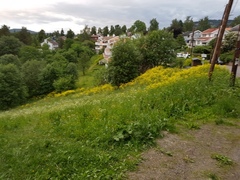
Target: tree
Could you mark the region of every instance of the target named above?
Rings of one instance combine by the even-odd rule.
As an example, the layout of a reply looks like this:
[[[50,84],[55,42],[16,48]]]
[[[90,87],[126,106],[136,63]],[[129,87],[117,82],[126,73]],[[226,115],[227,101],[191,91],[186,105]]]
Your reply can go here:
[[[143,39],[139,39],[138,42],[138,46],[143,56],[143,59],[141,63],[141,71],[144,72],[148,69],[157,66],[161,65],[163,66],[167,66],[173,62],[175,57],[174,51],[176,43],[174,37],[173,39],[172,33],[163,30],[159,30],[157,31],[153,31],[149,33],[146,37],[143,37]]]
[[[67,51],[64,51],[62,54],[62,56],[66,57],[65,58],[66,60],[67,58],[68,62],[77,63],[78,62],[77,58],[77,54],[72,48]]]
[[[66,37],[68,38],[73,39],[75,35],[73,31],[70,29],[67,31],[67,33]]]
[[[124,25],[122,27],[122,33],[125,34],[127,33],[127,27],[128,26]]]
[[[39,76],[40,82],[41,83],[40,88],[40,93],[43,94],[49,93],[55,90],[53,83],[59,79],[60,78],[65,76],[66,75],[65,70],[66,72],[66,68],[69,62],[61,55],[62,54],[57,53],[52,57],[52,60],[44,67]]]
[[[0,30],[0,37],[5,36],[9,36],[10,35],[10,31],[8,26],[5,25],[4,24]]]
[[[118,36],[122,34],[122,32],[123,34],[122,29],[120,25],[115,25],[115,35]]]
[[[64,49],[68,50],[74,42],[74,40],[70,38],[67,38],[64,43],[63,48],[64,46]]]
[[[43,42],[46,37],[46,34],[44,30],[40,30],[38,34],[38,40],[40,43]]]
[[[78,37],[80,42],[82,42],[86,40],[90,40],[91,38],[90,31],[87,25],[86,25],[82,31],[81,32],[79,36]]]
[[[107,36],[109,33],[108,25],[107,27],[106,25],[103,29],[103,36]]]
[[[138,76],[139,74],[139,67],[140,57],[141,59],[140,53],[132,41],[128,39],[124,40],[122,40],[115,44],[112,50],[112,58],[109,64],[108,70],[109,82],[119,87],[121,84],[126,83],[132,80]]]
[[[115,29],[113,25],[111,25],[109,33],[111,36],[115,33]]]
[[[91,59],[87,52],[82,52],[79,59],[79,63],[80,67],[82,70],[82,74],[85,75],[86,68],[89,66],[90,59]]]
[[[19,39],[16,38],[12,36],[4,36],[0,38],[0,56],[4,55],[5,54],[9,54],[18,55],[18,53],[22,44],[19,40]]]
[[[152,31],[160,29],[159,28],[159,24],[157,20],[155,19],[157,18],[155,18],[151,20],[150,23],[149,31],[151,32]]]
[[[145,34],[146,32],[146,24],[142,21],[138,20],[136,21],[135,21],[131,28],[130,28],[133,34],[134,33],[138,33]]]
[[[235,17],[231,23],[232,28],[233,27],[236,26],[240,24],[240,14],[239,16]]]
[[[99,27],[98,30],[98,34],[102,34],[103,32],[102,28]]]
[[[183,24],[181,20],[174,19],[173,21],[172,19],[172,22],[169,28],[169,31],[172,32],[173,32],[174,39],[175,38],[179,37],[177,36],[181,34],[182,34],[183,30]]]
[[[20,68],[21,64],[20,60],[19,60],[18,56],[11,54],[6,54],[2,56],[0,56],[0,64],[5,65],[9,64],[13,64],[17,66],[16,67]]]
[[[177,47],[178,49],[182,49],[183,47],[183,50],[186,45],[186,43],[182,34],[181,34],[177,36],[179,37],[176,38]]]
[[[28,32],[27,28],[23,27],[22,28],[16,35],[17,38],[26,45],[31,45],[32,41],[32,38],[30,32]]]
[[[27,61],[35,59],[36,60],[41,60],[41,52],[36,48],[32,46],[23,46],[20,48],[19,55],[20,59],[22,63],[26,62]]]
[[[202,19],[200,19],[197,27],[198,30],[203,31],[211,27],[208,16],[207,16]]]
[[[183,30],[184,32],[191,31],[192,31],[194,27],[194,23],[191,17],[192,16],[187,16],[185,21],[183,23]]]
[[[225,53],[231,51],[236,48],[237,38],[237,34],[232,32],[231,32],[227,34],[226,33],[222,46],[222,53]]]
[[[61,36],[65,36],[63,28],[62,27],[60,34]]]
[[[15,106],[19,105],[25,101],[27,96],[26,88],[23,83],[23,82],[19,69],[13,64],[9,64],[5,65],[1,65],[0,68],[0,110],[5,110]]]
[[[96,27],[94,25],[91,29],[91,33],[90,31],[91,35],[96,35],[97,33]]]
[[[42,71],[46,65],[46,62],[42,61],[33,60],[29,61],[26,61],[22,66],[22,71],[21,71],[24,82],[26,85],[28,89],[29,98],[30,97],[41,95],[41,90],[40,92],[41,86],[40,75]]]

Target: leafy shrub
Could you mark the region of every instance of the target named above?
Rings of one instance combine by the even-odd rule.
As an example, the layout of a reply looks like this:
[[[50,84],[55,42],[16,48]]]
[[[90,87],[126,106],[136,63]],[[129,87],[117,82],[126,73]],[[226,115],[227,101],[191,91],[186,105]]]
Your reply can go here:
[[[233,53],[232,52],[228,52],[228,53],[221,54],[220,56],[220,60],[224,62],[225,64],[231,62],[233,59]]]
[[[61,92],[67,90],[76,88],[75,87],[75,81],[73,80],[73,76],[69,75],[70,76],[66,76],[59,78],[60,79],[54,81],[53,86],[55,88],[56,92]]]
[[[19,70],[14,64],[8,64],[6,65],[1,65],[0,68],[0,110],[4,110],[18,105],[24,102],[27,96],[27,93],[26,88],[21,77]]]

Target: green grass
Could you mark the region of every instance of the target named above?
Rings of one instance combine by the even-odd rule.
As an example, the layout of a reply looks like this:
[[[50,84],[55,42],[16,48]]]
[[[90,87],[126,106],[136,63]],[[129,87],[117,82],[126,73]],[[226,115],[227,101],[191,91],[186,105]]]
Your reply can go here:
[[[0,147],[1,151],[0,164],[0,179],[120,179],[124,179],[126,172],[135,168],[140,159],[139,157],[142,151],[149,147],[154,145],[154,140],[161,136],[161,130],[176,132],[179,124],[185,124],[189,129],[198,128],[203,123],[223,118],[228,118],[235,119],[239,118],[240,113],[239,88],[228,88],[228,80],[227,71],[216,68],[213,81],[209,82],[206,76],[189,76],[155,88],[147,88],[150,84],[134,84],[121,89],[86,95],[77,93],[55,98],[47,98],[7,111],[0,113]],[[223,103],[231,100],[232,103],[225,105]],[[196,74],[206,70],[196,70]]]

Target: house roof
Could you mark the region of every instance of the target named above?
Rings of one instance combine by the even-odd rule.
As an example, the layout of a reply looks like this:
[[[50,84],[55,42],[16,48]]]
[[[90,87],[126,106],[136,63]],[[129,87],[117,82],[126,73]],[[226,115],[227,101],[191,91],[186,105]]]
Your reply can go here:
[[[218,30],[218,28],[210,28],[202,32],[202,34],[208,34],[214,32],[216,30]]]
[[[212,37],[200,37],[196,40],[199,40],[203,42],[208,42],[212,40],[214,38]]]
[[[230,30],[233,31],[238,31],[239,29],[240,24],[235,26]]]

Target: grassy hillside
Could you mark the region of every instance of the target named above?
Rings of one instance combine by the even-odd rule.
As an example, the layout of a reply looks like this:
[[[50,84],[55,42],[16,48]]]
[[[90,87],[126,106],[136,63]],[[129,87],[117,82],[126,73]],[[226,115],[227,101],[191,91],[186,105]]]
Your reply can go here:
[[[139,156],[142,151],[154,143],[154,139],[161,136],[162,129],[176,133],[179,127],[195,128],[204,123],[221,120],[228,121],[236,121],[240,114],[239,87],[229,88],[229,71],[217,65],[214,72],[213,80],[209,83],[207,74],[209,69],[208,64],[184,70],[176,69],[166,69],[159,67],[150,70],[130,83],[124,85],[117,89],[109,85],[99,86],[91,89],[83,88],[52,95],[31,104],[0,113],[0,147],[1,151],[0,164],[0,179],[124,179],[125,172],[134,168],[139,161]]]

